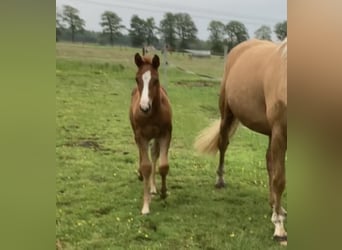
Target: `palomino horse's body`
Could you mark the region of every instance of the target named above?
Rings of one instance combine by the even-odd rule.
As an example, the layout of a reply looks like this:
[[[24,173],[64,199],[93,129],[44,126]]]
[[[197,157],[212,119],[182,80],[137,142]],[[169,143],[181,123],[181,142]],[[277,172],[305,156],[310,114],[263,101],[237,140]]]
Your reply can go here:
[[[286,245],[287,241],[287,235],[283,223],[285,219],[286,212],[281,206],[281,197],[285,187],[285,157],[287,145],[287,39],[279,44],[266,41],[254,40],[250,40],[242,43],[237,46],[229,53],[225,67],[221,88],[219,101],[219,105],[221,116],[221,120],[215,122],[209,127],[201,132],[195,143],[195,147],[199,152],[208,153],[216,153],[219,149],[219,163],[217,171],[218,178],[215,186],[219,188],[225,186],[223,178],[225,153],[229,143],[229,139],[233,134],[239,122],[252,130],[263,134],[269,136],[269,143],[266,155],[267,168],[269,177],[270,201],[273,211],[271,219],[275,226],[274,237]]]
[[[151,199],[151,193],[156,193],[155,178],[155,173],[157,161],[160,155],[160,162],[159,171],[162,180],[161,191],[161,197],[166,199],[166,178],[169,169],[168,158],[168,151],[171,139],[172,129],[172,116],[171,105],[164,89],[160,86],[159,79],[158,68],[160,64],[159,57],[156,55],[152,58],[148,56],[141,57],[138,53],[135,56],[135,63],[138,68],[136,76],[137,87],[133,90],[131,98],[130,115],[130,121],[134,134],[136,143],[139,149],[139,172],[144,184],[144,193],[142,214],[150,213],[149,206]],[[151,150],[152,163],[148,155],[149,143],[153,139]]]

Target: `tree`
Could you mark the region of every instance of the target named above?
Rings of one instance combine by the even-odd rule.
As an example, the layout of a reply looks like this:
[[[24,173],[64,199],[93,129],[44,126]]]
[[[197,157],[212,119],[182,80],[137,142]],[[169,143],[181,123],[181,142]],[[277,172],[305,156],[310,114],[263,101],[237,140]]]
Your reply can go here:
[[[153,45],[158,42],[158,39],[155,34],[157,29],[155,22],[153,17],[149,18],[147,18],[145,22],[146,36],[146,41],[147,45]]]
[[[192,42],[196,40],[197,39],[196,35],[198,31],[195,24],[192,19],[190,15],[186,13],[178,13],[174,15],[175,21],[175,30],[178,37],[180,41],[179,48],[182,49],[188,48],[190,42]]]
[[[145,40],[145,34],[144,30],[145,28],[145,24],[144,20],[140,18],[136,15],[133,15],[131,19],[130,27],[131,27],[129,31],[129,35],[131,39],[133,47],[134,46],[141,46],[144,44]]]
[[[103,28],[103,32],[104,34],[108,34],[110,39],[110,44],[113,45],[114,39],[116,37],[120,36],[121,34],[120,30],[124,28],[124,26],[120,24],[122,20],[121,19],[116,13],[109,11],[105,11],[101,16],[101,20],[100,24]]]
[[[131,28],[129,31],[129,36],[131,37],[132,45],[135,46],[141,46],[145,44],[151,44],[157,39],[154,34],[155,29],[156,29],[153,18],[148,18],[145,22],[145,20],[140,18],[136,15],[133,15],[131,19],[131,25],[130,23]]]
[[[131,37],[132,45],[135,46],[141,46],[146,43],[148,45],[153,45],[158,42],[158,39],[155,34],[157,28],[155,24],[154,18],[152,17],[145,20],[140,18],[136,15],[133,15],[131,19],[131,28],[129,31],[129,36]]]
[[[56,42],[59,41],[60,37],[62,34],[64,28],[65,28],[63,24],[62,23],[62,15],[58,12],[56,10]]]
[[[258,39],[264,40],[268,40],[271,41],[271,34],[272,32],[270,27],[268,26],[262,25],[260,28],[255,31],[255,37]]]
[[[209,40],[211,44],[211,49],[213,52],[222,53],[224,49],[223,48],[223,43],[225,31],[225,26],[222,22],[213,20],[209,24],[208,29],[209,33],[210,31]]]
[[[78,32],[84,31],[85,21],[79,17],[79,10],[73,7],[68,5],[64,5],[63,8],[63,21],[67,23],[71,32],[72,43],[75,39],[75,33]]]
[[[238,44],[248,39],[249,39],[249,37],[247,29],[244,24],[238,21],[231,21],[226,25],[225,30],[228,36],[227,42],[228,48],[228,52],[234,47]]]
[[[160,26],[159,29],[162,36],[166,44],[167,44],[173,48],[177,47],[176,46],[176,42],[177,38],[176,33],[176,20],[175,15],[169,12],[165,13],[163,18],[160,22]]]
[[[275,32],[278,39],[281,40],[282,40],[287,37],[287,22],[285,19],[285,21],[277,23],[275,26],[274,31]]]

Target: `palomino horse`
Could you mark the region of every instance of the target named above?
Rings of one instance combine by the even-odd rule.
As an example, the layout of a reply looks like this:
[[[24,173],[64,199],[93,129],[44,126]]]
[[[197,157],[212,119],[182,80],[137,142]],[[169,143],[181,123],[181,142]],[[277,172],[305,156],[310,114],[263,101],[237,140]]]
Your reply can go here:
[[[155,184],[155,173],[157,161],[160,155],[159,172],[162,180],[161,189],[161,198],[166,198],[166,178],[169,169],[168,158],[168,151],[171,139],[172,129],[172,114],[170,102],[165,91],[161,86],[159,80],[158,68],[160,64],[159,56],[154,55],[154,57],[146,56],[142,57],[137,53],[135,56],[135,63],[138,68],[136,75],[136,81],[137,85],[132,92],[130,110],[129,112],[131,125],[134,133],[136,143],[139,149],[139,170],[140,176],[143,180],[144,190],[143,207],[141,213],[148,214],[150,210],[149,206],[152,194],[157,192]],[[149,143],[154,138],[151,150],[152,164],[148,154]]]
[[[224,169],[224,157],[229,143],[229,139],[235,131],[240,121],[244,125],[252,130],[268,136],[269,140],[268,148],[266,158],[269,180],[270,198],[270,202],[273,212],[271,220],[275,224],[274,238],[283,244],[287,244],[287,234],[284,228],[284,223],[286,212],[281,206],[281,197],[285,187],[285,157],[287,145],[287,38],[282,43],[276,44],[268,41],[250,40],[242,43],[237,46],[229,53],[225,67],[223,79],[221,85],[219,104],[221,119],[215,122],[209,127],[203,130],[196,139],[194,146],[199,152],[215,154],[219,149],[219,163],[217,171],[218,178],[215,187],[220,188],[225,186],[223,177]]]

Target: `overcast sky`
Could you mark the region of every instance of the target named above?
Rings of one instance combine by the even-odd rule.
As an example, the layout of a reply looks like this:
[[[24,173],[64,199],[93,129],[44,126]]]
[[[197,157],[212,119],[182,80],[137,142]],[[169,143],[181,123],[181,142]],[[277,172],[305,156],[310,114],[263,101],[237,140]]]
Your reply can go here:
[[[130,29],[130,18],[135,14],[144,19],[150,17],[154,17],[157,26],[165,13],[170,12],[175,13],[184,12],[190,14],[198,30],[198,37],[202,40],[207,40],[209,36],[207,28],[211,20],[217,20],[226,24],[232,20],[237,20],[245,24],[251,37],[254,37],[254,32],[262,25],[269,25],[273,31],[275,23],[287,20],[287,0],[167,0],[75,0],[56,0],[57,11],[61,11],[63,5],[70,5],[76,8],[80,11],[80,17],[84,19],[86,23],[86,30],[101,31],[99,23],[101,14],[107,10],[115,12],[122,20],[122,24]],[[274,33],[272,36],[275,39]]]

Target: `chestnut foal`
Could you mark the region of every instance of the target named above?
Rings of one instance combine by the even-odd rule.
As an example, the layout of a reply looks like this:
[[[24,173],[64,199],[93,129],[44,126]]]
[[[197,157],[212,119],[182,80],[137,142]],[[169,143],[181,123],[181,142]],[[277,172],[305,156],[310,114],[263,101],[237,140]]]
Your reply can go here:
[[[136,75],[136,81],[137,85],[132,92],[130,110],[130,120],[131,124],[139,151],[139,169],[140,177],[143,181],[144,191],[143,206],[141,212],[143,214],[147,214],[150,212],[149,205],[151,201],[151,194],[157,193],[155,181],[156,164],[160,155],[159,173],[162,181],[161,186],[161,191],[160,195],[163,199],[167,197],[166,178],[169,169],[168,154],[172,133],[172,112],[169,100],[165,91],[161,86],[159,80],[158,68],[160,64],[159,56],[155,55],[152,57],[148,55],[141,57],[137,52],[135,55],[135,63],[138,68]],[[148,156],[149,142],[153,139],[151,150],[152,163]]]

